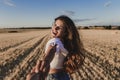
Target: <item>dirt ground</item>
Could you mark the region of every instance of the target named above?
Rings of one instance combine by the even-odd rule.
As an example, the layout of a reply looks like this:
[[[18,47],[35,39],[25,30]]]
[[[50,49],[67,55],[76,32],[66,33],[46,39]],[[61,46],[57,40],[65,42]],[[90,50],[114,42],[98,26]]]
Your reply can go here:
[[[85,50],[85,60],[84,64],[76,73],[72,74],[71,75],[71,80],[120,80],[120,30],[80,30],[79,32],[81,36],[82,41],[84,45]],[[35,64],[37,60],[41,58],[41,56],[44,52],[44,47],[47,41],[48,41],[50,30],[39,30],[37,31],[32,31],[16,33],[0,33],[0,80],[25,80],[25,78],[27,74]]]

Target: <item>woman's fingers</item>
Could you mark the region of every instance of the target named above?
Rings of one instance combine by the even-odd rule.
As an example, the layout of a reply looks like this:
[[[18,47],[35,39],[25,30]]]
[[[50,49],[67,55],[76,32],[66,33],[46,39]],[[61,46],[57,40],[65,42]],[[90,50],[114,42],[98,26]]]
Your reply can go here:
[[[30,73],[26,76],[26,80],[40,80],[40,77],[38,73]]]
[[[40,70],[40,68],[42,61],[38,60],[36,65],[35,67],[35,71],[37,74]]]
[[[28,75],[26,76],[26,80],[39,80],[39,75],[38,75],[40,70],[41,62],[43,61],[38,60],[36,64]]]
[[[31,73],[35,72],[35,67],[33,67],[31,71]]]

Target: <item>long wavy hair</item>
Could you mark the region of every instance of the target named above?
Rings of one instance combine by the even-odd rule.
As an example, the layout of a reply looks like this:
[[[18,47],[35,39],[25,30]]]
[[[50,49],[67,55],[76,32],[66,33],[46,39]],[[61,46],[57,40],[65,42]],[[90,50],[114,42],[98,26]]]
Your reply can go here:
[[[70,56],[71,55],[75,54],[79,55],[82,60],[81,63],[82,63],[85,57],[84,56],[84,49],[83,44],[80,38],[80,35],[77,28],[72,20],[72,19],[65,15],[62,15],[60,16],[56,18],[55,17],[55,22],[57,20],[61,20],[63,23],[65,29],[64,30],[62,34],[62,40],[61,38],[63,45],[64,43],[64,47],[68,50]]]

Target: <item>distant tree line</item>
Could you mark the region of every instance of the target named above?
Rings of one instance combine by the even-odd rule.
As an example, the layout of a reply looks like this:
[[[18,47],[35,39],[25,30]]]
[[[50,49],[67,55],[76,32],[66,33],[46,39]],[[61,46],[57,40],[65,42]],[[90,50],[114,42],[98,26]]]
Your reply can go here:
[[[50,29],[52,27],[20,27],[22,28],[18,28],[21,29]]]
[[[118,26],[118,30],[120,30],[120,26]]]
[[[120,26],[114,26],[110,25],[106,26],[102,25],[104,26],[78,26],[78,29],[103,29],[114,30],[112,29],[120,30]]]
[[[5,29],[50,29],[52,27],[17,27],[15,28],[2,28]]]
[[[112,26],[110,25],[108,26],[102,26],[106,29],[112,29]]]

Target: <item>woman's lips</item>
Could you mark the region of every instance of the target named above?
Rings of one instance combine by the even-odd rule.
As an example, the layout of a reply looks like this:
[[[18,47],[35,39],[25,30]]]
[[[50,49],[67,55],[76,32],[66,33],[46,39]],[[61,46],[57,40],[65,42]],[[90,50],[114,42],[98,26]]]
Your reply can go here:
[[[52,34],[56,35],[58,33],[52,32]]]

